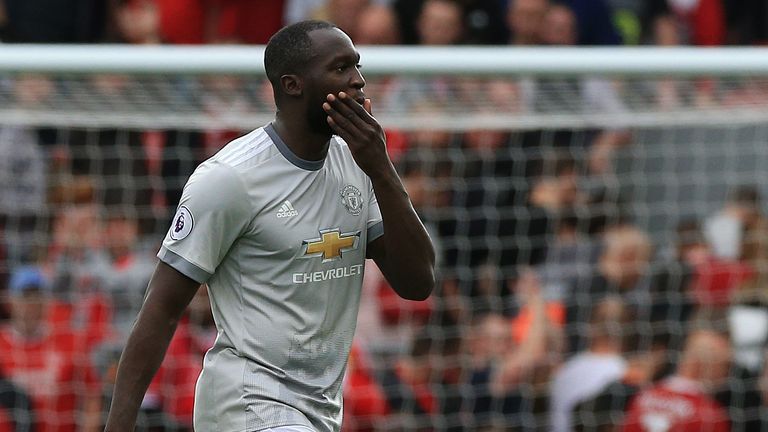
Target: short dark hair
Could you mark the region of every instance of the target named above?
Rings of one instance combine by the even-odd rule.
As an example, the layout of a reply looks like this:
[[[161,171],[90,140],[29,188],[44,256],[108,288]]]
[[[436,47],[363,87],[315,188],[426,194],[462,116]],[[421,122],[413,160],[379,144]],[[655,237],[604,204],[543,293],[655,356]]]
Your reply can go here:
[[[334,24],[319,20],[307,20],[288,25],[280,30],[271,37],[265,49],[264,62],[266,74],[273,86],[277,86],[282,75],[298,72],[308,63],[312,55],[312,46],[309,33],[316,30],[337,28]]]

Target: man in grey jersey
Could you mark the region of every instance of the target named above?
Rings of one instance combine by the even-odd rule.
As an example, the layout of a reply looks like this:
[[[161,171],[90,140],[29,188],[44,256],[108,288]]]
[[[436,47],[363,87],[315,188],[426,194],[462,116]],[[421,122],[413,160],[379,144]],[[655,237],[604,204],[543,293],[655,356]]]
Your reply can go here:
[[[265,52],[265,68],[273,87],[277,108],[276,121],[233,141],[195,170],[186,185],[177,211],[158,255],[160,260],[148,288],[148,293],[120,363],[106,431],[132,431],[141,399],[162,358],[180,316],[200,284],[207,283],[218,332],[217,340],[206,356],[196,389],[195,431],[247,432],[271,429],[283,431],[340,431],[342,413],[341,384],[354,332],[365,258],[373,258],[397,293],[405,299],[426,300],[434,286],[434,249],[387,154],[383,130],[371,113],[371,101],[364,97],[358,54],[348,36],[333,25],[319,21],[307,21],[288,26],[273,36]]]

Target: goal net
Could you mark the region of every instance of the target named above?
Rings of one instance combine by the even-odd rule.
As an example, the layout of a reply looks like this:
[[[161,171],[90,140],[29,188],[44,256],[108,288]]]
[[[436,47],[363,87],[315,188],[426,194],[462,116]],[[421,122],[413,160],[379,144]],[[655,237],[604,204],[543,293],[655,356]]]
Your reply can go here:
[[[345,430],[601,430],[633,421],[662,432],[674,424],[675,409],[647,411],[633,403],[639,392],[671,385],[669,378],[685,375],[721,408],[734,431],[758,430],[765,421],[763,365],[768,331],[768,215],[762,198],[768,187],[768,65],[755,50],[566,50],[362,48],[362,63],[374,114],[387,131],[389,153],[438,251],[438,289],[426,303],[399,300],[372,263],[367,264],[356,339],[345,378]],[[262,72],[260,48],[165,49],[12,47],[0,53],[0,364],[0,429],[33,423],[100,428],[108,409],[117,361],[156,262],[155,256],[186,181],[196,166],[231,140],[274,119],[272,91]],[[143,430],[190,430],[195,379],[216,334],[205,290],[200,291],[189,307],[160,370],[143,401],[139,422]]]

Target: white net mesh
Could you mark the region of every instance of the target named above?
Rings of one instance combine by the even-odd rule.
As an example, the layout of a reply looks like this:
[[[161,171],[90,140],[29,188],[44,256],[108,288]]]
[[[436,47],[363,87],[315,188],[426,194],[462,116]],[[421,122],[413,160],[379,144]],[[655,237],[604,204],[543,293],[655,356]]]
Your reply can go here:
[[[714,395],[727,410],[733,430],[758,430],[764,418],[758,384],[768,326],[764,281],[768,222],[760,195],[768,193],[768,80],[763,76],[674,77],[472,76],[447,74],[439,77],[372,76],[366,88],[376,115],[388,130],[390,153],[419,212],[438,246],[440,287],[430,302],[419,304],[397,300],[374,267],[367,269],[357,342],[345,382],[347,430],[557,430],[564,420],[580,431],[622,423],[631,395],[681,367],[684,341],[693,327],[730,331],[734,364]],[[43,345],[21,343],[4,332],[0,354],[0,429],[13,423],[23,430],[28,413],[44,424],[75,424],[73,431],[102,423],[109,402],[116,361],[154,265],[154,255],[186,180],[196,165],[241,133],[269,122],[274,117],[270,86],[262,77],[213,75],[16,73],[0,77],[0,225],[2,229],[2,274],[34,276],[33,264],[52,282],[43,292],[48,312],[19,319],[21,306],[32,311],[39,298],[18,295],[25,291],[10,276],[4,290],[3,326],[58,329]],[[142,404],[143,430],[189,430],[193,384],[213,331],[203,294],[195,301],[159,375]],[[614,295],[631,312],[628,318],[601,303]],[[56,365],[30,359],[64,353]],[[598,348],[608,353],[598,360],[584,354]],[[44,391],[34,384],[48,376]]]

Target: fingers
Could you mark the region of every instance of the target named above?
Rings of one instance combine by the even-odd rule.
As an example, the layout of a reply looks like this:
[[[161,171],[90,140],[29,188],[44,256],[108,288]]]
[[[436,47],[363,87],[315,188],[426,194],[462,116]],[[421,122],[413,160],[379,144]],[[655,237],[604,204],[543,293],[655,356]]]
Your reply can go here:
[[[334,109],[333,109],[328,102],[327,102],[322,105],[327,114],[327,122],[335,132],[347,141],[351,134],[356,133],[359,129],[354,123]]]
[[[368,112],[369,115],[372,115],[372,108],[371,99],[367,98],[366,98],[363,105],[364,109]]]
[[[329,94],[326,102],[332,111],[336,111],[340,115],[359,128],[364,129],[375,125],[376,121],[372,118],[369,112],[359,103],[344,92],[341,92],[337,95]],[[344,124],[340,119],[336,119],[338,124]],[[326,112],[333,114],[327,107]]]
[[[348,143],[353,142],[353,136],[348,130],[341,126],[329,115],[327,118],[328,123],[337,135],[341,137],[344,141]]]

